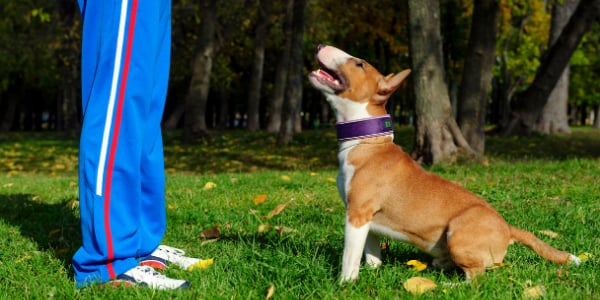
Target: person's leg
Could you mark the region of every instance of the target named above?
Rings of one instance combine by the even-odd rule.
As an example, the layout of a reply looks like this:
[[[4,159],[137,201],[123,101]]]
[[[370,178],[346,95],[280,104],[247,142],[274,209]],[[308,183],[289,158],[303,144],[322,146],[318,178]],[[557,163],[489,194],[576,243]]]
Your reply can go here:
[[[155,1],[144,1],[144,4],[140,3],[140,14],[144,14],[148,17],[138,23],[140,30],[147,31],[147,45],[141,44],[133,45],[141,48],[136,53],[143,53],[139,60],[140,64],[139,68],[146,68],[145,72],[153,82],[152,86],[142,86],[138,88],[149,92],[149,100],[144,108],[146,119],[144,126],[144,141],[141,156],[141,209],[144,213],[140,220],[140,233],[143,237],[141,247],[141,255],[146,256],[153,252],[159,245],[163,237],[166,227],[165,188],[165,178],[163,145],[161,131],[161,121],[167,92],[170,62],[171,24],[171,0],[157,0]],[[149,48],[156,50],[151,52],[145,50]]]
[[[82,54],[82,85],[84,120],[80,148],[80,202],[83,245],[73,257],[76,284],[80,286],[93,282],[102,283],[113,279],[138,265],[138,258],[146,256],[157,246],[165,230],[164,181],[162,158],[162,142],[160,138],[160,121],[168,77],[168,49],[171,40],[164,32],[157,34],[158,26],[156,18],[162,8],[154,1],[80,1],[84,24]],[[142,173],[147,173],[149,167],[154,177],[142,179]],[[145,157],[149,154],[154,158],[151,162]],[[170,18],[170,9],[163,17]],[[170,22],[165,30],[170,33]],[[167,66],[156,66],[159,62]],[[152,201],[151,208],[146,201]],[[148,218],[153,218],[153,222],[148,222]]]

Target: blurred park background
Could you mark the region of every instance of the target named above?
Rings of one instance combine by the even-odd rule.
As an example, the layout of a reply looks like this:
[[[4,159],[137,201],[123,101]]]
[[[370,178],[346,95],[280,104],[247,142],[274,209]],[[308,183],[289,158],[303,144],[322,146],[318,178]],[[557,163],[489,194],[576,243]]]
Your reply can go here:
[[[389,100],[388,109],[397,124],[415,126],[415,142],[410,150],[416,159],[433,164],[464,151],[481,155],[485,153],[485,136],[497,136],[569,134],[574,126],[600,129],[600,45],[599,0],[508,0],[486,1],[454,0],[379,0],[375,1],[293,0],[172,0],[172,59],[169,92],[163,119],[163,130],[180,132],[183,140],[193,144],[222,130],[266,131],[276,133],[278,144],[288,144],[299,132],[334,125],[334,115],[320,94],[308,86],[306,75],[318,66],[314,60],[315,46],[321,43],[333,45],[368,61],[385,74],[413,68],[410,80]],[[77,1],[0,0],[3,17],[0,21],[0,131],[50,131],[65,132],[77,138],[81,124],[80,66],[81,18]],[[423,99],[425,89],[433,91],[435,99]],[[416,79],[429,75],[425,86]]]

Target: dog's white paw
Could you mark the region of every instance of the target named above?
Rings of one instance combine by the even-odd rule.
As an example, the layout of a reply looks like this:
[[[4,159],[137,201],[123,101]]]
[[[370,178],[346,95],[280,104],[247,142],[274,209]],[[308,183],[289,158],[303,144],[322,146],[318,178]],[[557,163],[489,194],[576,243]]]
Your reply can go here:
[[[350,276],[346,276],[342,275],[339,284],[342,285],[347,283],[351,283],[357,280],[358,276],[358,274]]]
[[[573,264],[577,266],[581,265],[582,261],[580,258],[570,253],[569,258],[567,263],[569,264]]]
[[[379,267],[382,263],[382,260],[378,257],[371,255],[366,255],[366,262],[369,267],[374,269]]]

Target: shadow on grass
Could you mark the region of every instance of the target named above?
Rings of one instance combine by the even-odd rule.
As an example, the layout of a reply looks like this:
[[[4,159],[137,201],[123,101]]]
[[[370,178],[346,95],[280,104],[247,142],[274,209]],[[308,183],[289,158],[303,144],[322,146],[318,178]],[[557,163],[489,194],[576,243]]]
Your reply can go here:
[[[0,216],[6,223],[19,228],[20,233],[24,238],[28,238],[35,242],[39,250],[42,251],[53,253],[55,257],[61,260],[67,269],[70,269],[71,261],[72,256],[81,243],[81,236],[79,228],[79,219],[74,216],[70,206],[72,201],[68,200],[55,204],[44,203],[36,200],[36,196],[29,194],[0,194]]]
[[[492,136],[486,138],[486,156],[490,156],[513,159],[533,159],[562,160],[576,158],[589,158],[591,159],[600,158],[600,130],[595,130],[588,128],[575,128],[572,134],[566,135],[533,135],[526,137],[498,137]]]

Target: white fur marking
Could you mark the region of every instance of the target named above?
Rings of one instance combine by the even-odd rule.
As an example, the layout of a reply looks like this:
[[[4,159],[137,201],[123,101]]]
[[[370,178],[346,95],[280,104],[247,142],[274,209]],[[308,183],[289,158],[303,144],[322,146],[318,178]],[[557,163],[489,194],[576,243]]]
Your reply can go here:
[[[360,103],[344,98],[340,97],[334,94],[326,95],[327,100],[333,108],[336,114],[336,118],[338,122],[343,122],[369,118],[373,116],[369,115],[366,108],[369,102]]]
[[[582,262],[582,260],[578,257],[572,254],[569,254],[568,264],[573,264],[577,266],[579,266]]]
[[[380,239],[378,235],[372,232],[368,234],[364,250],[366,263],[372,268],[376,268],[382,264],[381,256],[381,252]]]
[[[369,231],[369,223],[357,228],[350,223],[347,215],[346,219],[344,240],[345,240],[343,256],[342,261],[341,282],[353,281],[358,277],[361,258]]]

